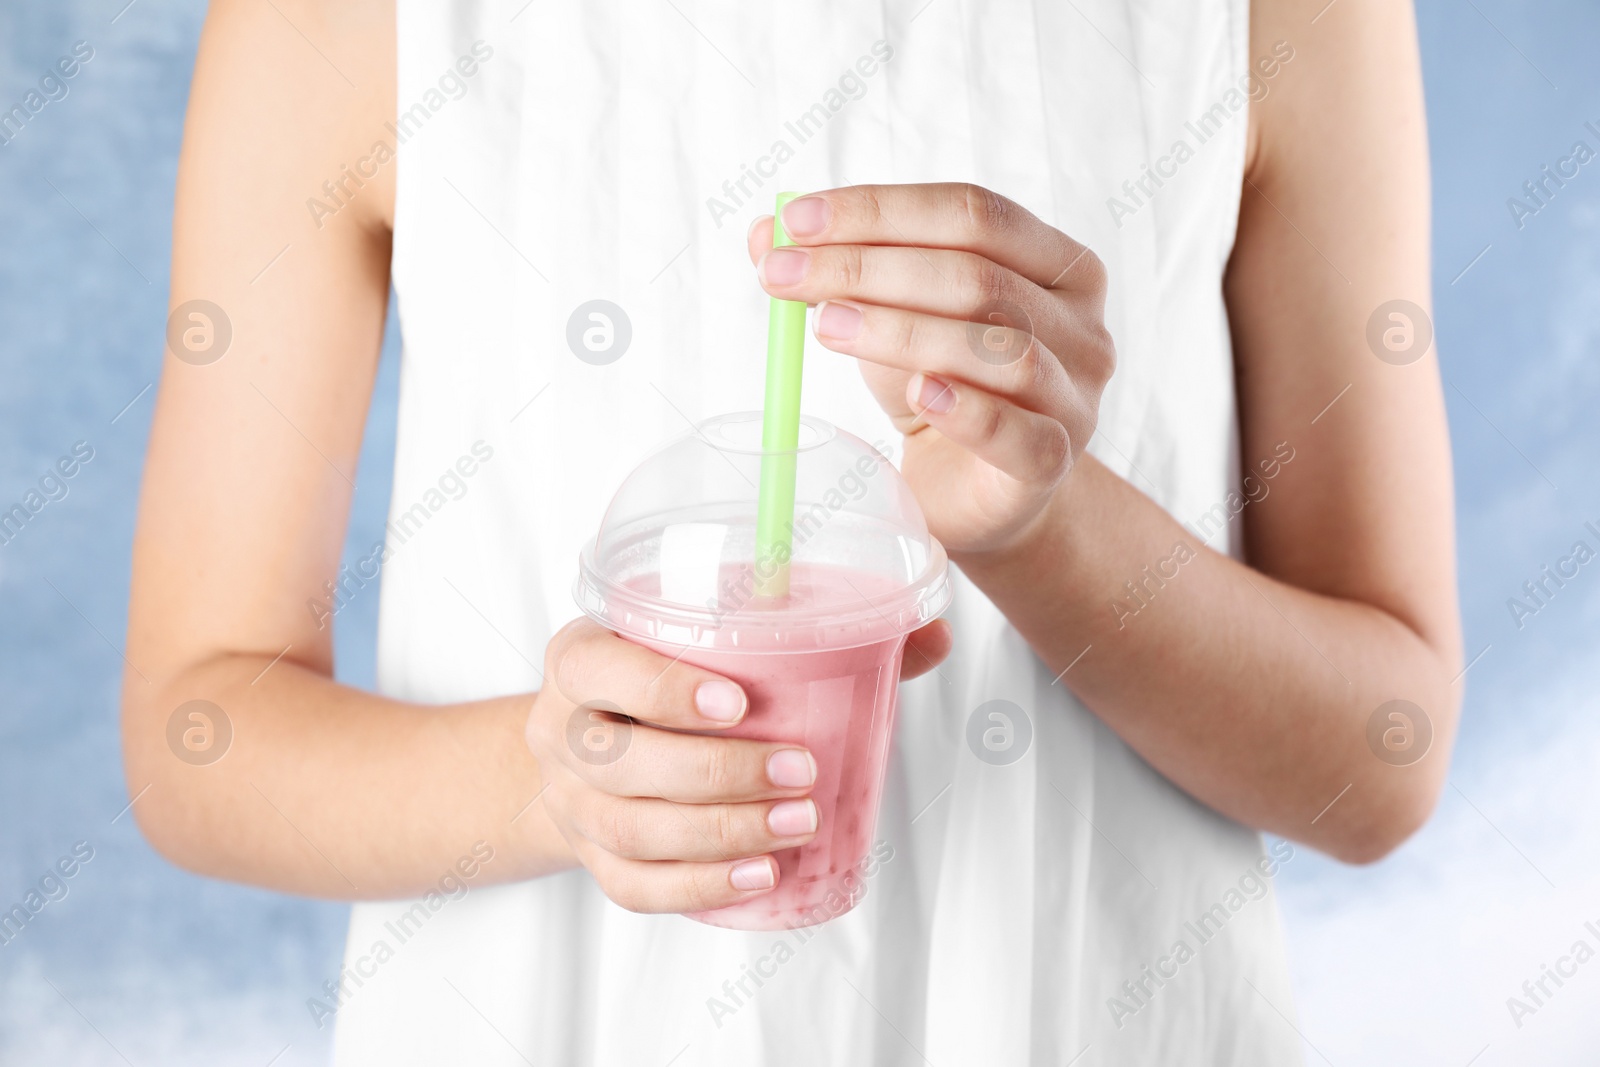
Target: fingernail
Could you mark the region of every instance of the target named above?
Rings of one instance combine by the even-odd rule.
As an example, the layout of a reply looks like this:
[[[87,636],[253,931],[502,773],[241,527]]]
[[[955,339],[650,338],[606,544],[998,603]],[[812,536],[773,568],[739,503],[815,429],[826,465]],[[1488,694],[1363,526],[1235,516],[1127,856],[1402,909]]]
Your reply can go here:
[[[733,888],[743,891],[763,890],[772,888],[776,883],[776,875],[772,862],[769,858],[764,857],[742,862],[733,867],[730,872],[730,883]]]
[[[694,699],[696,707],[702,717],[716,722],[734,722],[742,718],[748,708],[744,691],[733,683],[721,680],[711,680],[701,683],[695,690]]]
[[[847,341],[856,337],[863,321],[863,314],[859,309],[851,305],[828,301],[822,304],[816,313],[816,332],[818,336],[836,340]]]
[[[769,811],[767,822],[772,833],[781,837],[799,836],[815,832],[818,827],[818,811],[814,802],[810,798],[780,802]]]
[[[822,197],[808,196],[791,201],[783,210],[783,227],[790,236],[813,236],[825,229],[831,218],[831,205]]]
[[[920,381],[917,391],[918,407],[939,414],[947,413],[954,408],[957,398],[953,386],[929,375],[919,375]]]
[[[767,770],[770,780],[774,785],[784,788],[802,788],[812,785],[816,778],[816,763],[809,752],[801,749],[787,749],[774,752],[767,761]]]
[[[771,250],[761,262],[762,279],[768,284],[781,286],[797,284],[805,277],[809,260],[809,254],[801,250],[789,248]]]

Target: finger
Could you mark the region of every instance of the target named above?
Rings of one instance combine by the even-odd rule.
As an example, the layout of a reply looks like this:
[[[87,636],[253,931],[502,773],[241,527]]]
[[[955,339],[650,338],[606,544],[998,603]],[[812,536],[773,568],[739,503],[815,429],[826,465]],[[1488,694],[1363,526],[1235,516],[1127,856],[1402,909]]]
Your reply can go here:
[[[784,229],[798,245],[849,244],[917,246],[961,250],[981,254],[1043,288],[1098,290],[1105,286],[1104,268],[1091,251],[1011,200],[982,187],[963,183],[849,186],[806,195],[791,202],[783,210]]]
[[[987,463],[1023,483],[1053,485],[1065,475],[1071,463],[1071,442],[1067,429],[1055,418],[1026,409],[972,386],[945,381],[928,375],[916,374],[907,383],[906,401],[933,429]]]
[[[953,630],[946,620],[936,620],[909,634],[903,657],[900,677],[902,681],[913,679],[934,669],[947,658],[953,646]]]
[[[771,856],[707,863],[672,861],[639,861],[620,858],[582,839],[575,845],[579,856],[608,898],[629,911],[654,914],[696,912],[729,906],[769,891],[777,885],[777,865]]]
[[[815,304],[831,300],[847,300],[962,320],[1022,328],[1053,345],[1055,338],[1071,326],[1076,311],[1057,295],[1048,292],[1014,272],[974,253],[939,249],[834,245],[811,248],[785,247],[767,251],[757,264],[761,285],[772,297]]]
[[[595,788],[614,796],[656,798],[691,804],[751,802],[804,795],[814,785],[817,772],[815,760],[805,748],[791,744],[679,733],[651,728],[598,710],[579,708],[565,740],[555,746],[567,768]]]
[[[748,699],[741,686],[709,671],[670,658],[623,639],[585,618],[563,628],[552,640],[547,653],[547,677],[569,701],[578,705],[599,703],[612,706],[630,717],[670,728],[703,730],[725,728],[739,722],[748,711]]]
[[[773,232],[773,215],[763,215],[754,219],[747,231],[747,249],[752,265],[758,263],[761,257],[772,248]]]
[[[813,838],[820,822],[817,805],[810,797],[763,803],[731,804],[677,804],[663,800],[604,797],[586,804],[572,819],[579,833],[608,852],[626,859],[708,861],[731,860],[798,846]]]
[[[1062,417],[1075,392],[1061,359],[1028,330],[998,323],[971,322],[851,301],[829,300],[820,305],[813,317],[813,333],[826,348],[911,374],[918,371],[970,384],[1046,414]],[[1097,336],[1084,332],[1073,346],[1075,369],[1097,379],[1103,374],[1109,376],[1110,357],[1101,350]]]

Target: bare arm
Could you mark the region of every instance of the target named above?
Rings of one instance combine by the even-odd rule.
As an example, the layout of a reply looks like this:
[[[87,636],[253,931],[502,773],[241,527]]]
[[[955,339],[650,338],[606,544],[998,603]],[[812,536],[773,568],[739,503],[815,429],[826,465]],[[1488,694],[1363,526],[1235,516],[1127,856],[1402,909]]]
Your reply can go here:
[[[172,305],[205,298],[224,310],[233,338],[222,359],[201,366],[167,355],[152,430],[135,553],[124,709],[127,775],[140,825],[161,852],[196,870],[281,889],[338,897],[393,895],[433,884],[481,839],[497,849],[486,878],[527,876],[560,864],[559,840],[538,812],[512,823],[510,817],[540,789],[539,771],[521,738],[528,698],[489,701],[446,710],[403,705],[333,683],[331,627],[321,627],[305,605],[336,572],[386,309],[393,164],[319,230],[304,202],[370,148],[393,106],[393,18],[380,3],[333,6],[228,0],[214,5],[202,36],[179,172],[174,233]],[[172,710],[194,698],[214,702],[232,722],[233,740],[223,759],[193,766],[169,752],[165,732]]]
[[[879,402],[907,435],[905,471],[937,535],[974,580],[1081,699],[1158,770],[1203,802],[1240,821],[1309,843],[1348,861],[1370,861],[1389,851],[1425,820],[1441,789],[1457,717],[1460,650],[1455,594],[1449,454],[1437,366],[1431,352],[1406,367],[1380,361],[1366,343],[1367,318],[1395,297],[1429,305],[1427,174],[1419,66],[1409,5],[1346,0],[1313,25],[1285,0],[1254,3],[1252,57],[1291,40],[1297,56],[1253,115],[1246,183],[1226,295],[1233,325],[1244,463],[1278,462],[1270,496],[1246,509],[1246,563],[1210,551],[1146,496],[1084,453],[1112,359],[1101,315],[1107,281],[1092,253],[1014,204],[984,190],[961,186],[863,187],[816,193],[785,208],[785,225],[803,249],[770,251],[770,223],[753,230],[749,250],[773,295],[819,304],[813,327],[823,345],[858,358]],[[1433,727],[1431,750],[1411,766],[1380,760],[1367,743],[1368,718],[1394,698],[1419,705]],[[1029,329],[989,327],[984,334],[1006,360],[973,360],[968,324],[992,322],[995,303],[1025,310]],[[1149,567],[1170,575],[1132,621],[1114,607]]]
[[[195,350],[166,358],[150,443],[135,550],[123,708],[124,761],[135,813],[147,838],[172,861],[200,872],[292,892],[349,899],[413,895],[471,867],[476,882],[513,882],[584,864],[612,899],[641,912],[714,909],[771,889],[777,873],[768,853],[810,840],[818,824],[809,789],[816,762],[792,746],[681,733],[731,727],[749,707],[734,683],[627,643],[585,621],[562,628],[546,650],[541,691],[437,708],[381,698],[333,682],[332,629],[306,606],[336,574],[385,315],[397,161],[386,163],[320,227],[305,202],[372,152],[395,108],[394,10],[383,0],[218,0],[203,33],[179,171],[171,302],[182,318],[197,298],[219,306],[233,337],[219,359],[198,333]],[[569,732],[582,703],[602,698],[636,718],[626,753],[605,766],[581,759]],[[197,699],[217,705],[233,732],[222,758],[185,760],[169,742],[168,722],[180,706]],[[913,635],[908,675],[939,661],[949,648],[948,628],[937,624]]]
[[[1369,861],[1388,852],[1426,819],[1442,787],[1458,711],[1460,663],[1447,428],[1434,353],[1401,367],[1378,360],[1366,343],[1367,320],[1377,306],[1398,297],[1429,307],[1428,179],[1419,65],[1410,5],[1348,0],[1311,26],[1283,0],[1254,3],[1253,57],[1289,40],[1297,53],[1256,113],[1239,232],[1225,287],[1235,341],[1244,464],[1258,475],[1282,442],[1294,451],[1263,500],[1244,508],[1247,565],[1203,549],[1135,617],[1119,620],[1110,604],[1129,601],[1123,583],[1196,539],[1130,485],[1089,460],[1067,480],[1038,536],[1017,553],[961,561],[1056,671],[1093,646],[1063,680],[1155,767],[1192,794],[1235,819],[1312,844],[1348,861]],[[1432,748],[1416,765],[1398,767],[1376,758],[1367,741],[1367,720],[1383,704],[1398,697],[1418,705],[1432,723]]]

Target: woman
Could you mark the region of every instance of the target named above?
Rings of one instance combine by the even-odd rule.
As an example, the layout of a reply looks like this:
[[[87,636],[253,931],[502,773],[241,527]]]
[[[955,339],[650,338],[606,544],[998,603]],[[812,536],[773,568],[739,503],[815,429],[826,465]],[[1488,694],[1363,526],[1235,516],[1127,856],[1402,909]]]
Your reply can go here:
[[[1287,0],[906,7],[825,3],[776,13],[727,4],[217,2],[202,38],[178,183],[172,295],[177,329],[156,412],[136,550],[125,723],[129,787],[151,843],[189,869],[293,893],[356,900],[345,969],[306,1001],[316,1026],[336,1025],[339,1064],[1290,1063],[1301,1058],[1270,880],[1302,843],[1353,863],[1379,859],[1424,822],[1442,786],[1459,698],[1448,443],[1428,327],[1427,170],[1416,38],[1408,6],[1348,0],[1315,13]],[[736,934],[677,918],[770,889],[770,854],[815,832],[804,751],[656,728],[721,729],[746,710],[739,688],[571,619],[575,555],[625,471],[689,420],[759,404],[764,294],[815,304],[806,408],[870,440],[902,441],[899,463],[960,574],[949,618],[916,634],[878,837],[886,853],[856,911],[805,934]],[[351,576],[338,562],[390,283],[398,294],[404,349],[390,537]],[[330,619],[382,567],[378,694],[333,682]],[[627,758],[600,770],[574,758],[563,733],[577,704],[603,697],[637,719]],[[192,699],[220,707],[233,733],[224,759],[173,759],[167,725]],[[778,188],[821,190],[785,211],[798,250],[773,252],[767,208]],[[966,740],[973,721],[1011,731],[1002,756]]]

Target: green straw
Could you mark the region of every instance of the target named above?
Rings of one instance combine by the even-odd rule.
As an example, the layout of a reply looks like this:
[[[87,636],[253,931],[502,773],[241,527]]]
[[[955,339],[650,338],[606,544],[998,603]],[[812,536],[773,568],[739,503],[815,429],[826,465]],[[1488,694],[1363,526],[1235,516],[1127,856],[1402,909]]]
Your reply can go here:
[[[798,443],[806,303],[773,298],[770,302],[768,344],[762,435],[763,453],[760,476],[756,538],[756,596],[781,599],[789,594],[789,564],[795,504],[796,454]],[[773,248],[795,244],[784,231],[781,219],[784,206],[801,194],[786,192],[777,194],[774,216]]]

